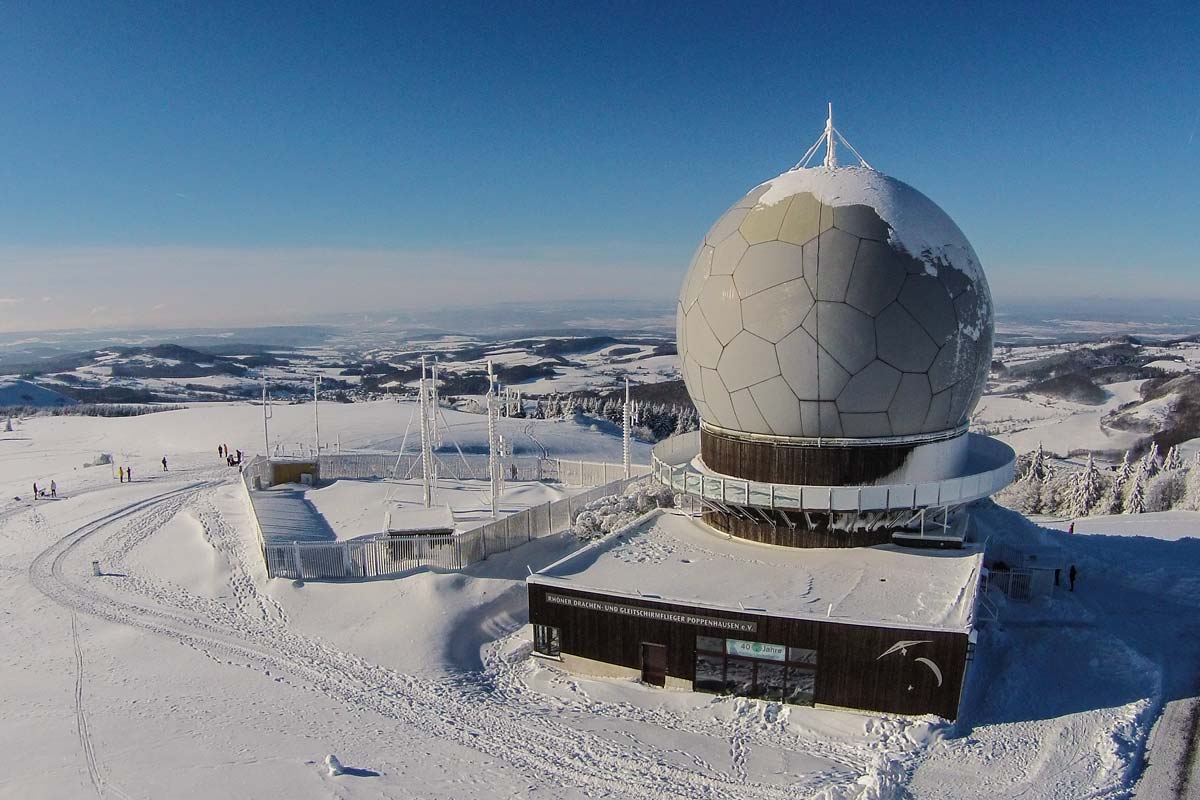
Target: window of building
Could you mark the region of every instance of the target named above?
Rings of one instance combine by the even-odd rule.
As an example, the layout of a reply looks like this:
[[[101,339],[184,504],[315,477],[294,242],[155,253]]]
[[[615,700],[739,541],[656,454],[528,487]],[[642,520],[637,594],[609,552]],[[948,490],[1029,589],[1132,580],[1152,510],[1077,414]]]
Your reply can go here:
[[[728,694],[810,705],[814,702],[817,651],[812,649],[790,647],[705,636],[697,636],[694,688],[699,691]]]
[[[534,625],[534,650],[541,655],[559,657],[561,653],[560,628],[544,625]]]
[[[793,663],[810,664],[815,666],[817,662],[817,651],[811,649],[791,647],[788,650],[788,661]]]
[[[694,687],[698,690],[722,694],[725,690],[724,665],[724,656],[720,654],[697,653],[696,662],[696,669]]]

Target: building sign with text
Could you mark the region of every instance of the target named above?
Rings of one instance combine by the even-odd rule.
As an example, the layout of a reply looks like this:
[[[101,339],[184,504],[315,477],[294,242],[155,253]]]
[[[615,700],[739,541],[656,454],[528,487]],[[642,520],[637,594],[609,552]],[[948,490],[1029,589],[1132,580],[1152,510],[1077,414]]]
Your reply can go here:
[[[787,648],[783,645],[732,639],[726,639],[726,651],[727,655],[749,658],[779,661],[785,661]]]
[[[752,634],[756,632],[757,623],[748,621],[724,619],[662,609],[639,607],[586,598],[547,593],[545,597],[547,603],[588,610],[617,614],[651,620],[693,625]]]

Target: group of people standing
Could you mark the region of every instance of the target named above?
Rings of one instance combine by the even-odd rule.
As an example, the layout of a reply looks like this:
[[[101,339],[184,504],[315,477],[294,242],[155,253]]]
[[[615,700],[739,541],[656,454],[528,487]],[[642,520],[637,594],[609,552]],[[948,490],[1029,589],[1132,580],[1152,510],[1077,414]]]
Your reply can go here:
[[[33,484],[33,495],[34,501],[40,497],[47,498],[57,498],[57,483],[52,478],[48,489],[44,487],[40,488],[35,480]]]
[[[223,444],[218,446],[218,455],[225,458],[228,466],[240,466],[242,464],[243,454],[240,448],[231,452],[227,445]]]

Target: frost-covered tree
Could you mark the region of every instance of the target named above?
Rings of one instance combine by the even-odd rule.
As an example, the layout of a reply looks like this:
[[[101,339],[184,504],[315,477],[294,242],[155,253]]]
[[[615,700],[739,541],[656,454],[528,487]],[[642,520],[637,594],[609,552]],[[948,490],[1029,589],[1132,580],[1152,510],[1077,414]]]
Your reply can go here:
[[[1186,469],[1185,486],[1185,496],[1182,505],[1186,510],[1200,511],[1200,450],[1198,450],[1189,461]]]
[[[1138,467],[1143,476],[1143,483],[1147,483],[1150,478],[1157,474],[1160,468],[1159,449],[1156,442],[1151,442],[1150,446],[1140,461]]]
[[[999,499],[1003,503],[1026,514],[1041,514],[1053,509],[1047,509],[1047,500],[1052,508],[1054,504],[1053,492],[1047,489],[1047,481],[1053,475],[1042,447],[1039,443],[1038,448],[1028,455],[1028,462],[1019,479],[1006,490]]]
[[[1182,469],[1184,465],[1183,459],[1178,447],[1173,445],[1168,451],[1164,459],[1162,469],[1165,471]]]
[[[1124,509],[1126,491],[1135,471],[1128,449],[1124,454],[1123,460],[1114,477],[1110,498],[1109,513],[1114,514],[1121,513]]]
[[[1145,509],[1152,512],[1161,511],[1167,511],[1182,506],[1187,491],[1185,470],[1180,469],[1164,470],[1149,481],[1146,493]]]
[[[1101,475],[1095,465],[1093,456],[1089,453],[1087,463],[1084,469],[1075,475],[1071,492],[1069,514],[1074,517],[1087,516],[1099,504],[1103,491]]]
[[[1023,479],[1044,483],[1050,476],[1052,471],[1046,459],[1042,444],[1039,442],[1037,449],[1034,451],[1025,475]]]
[[[1142,470],[1137,470],[1131,479],[1128,494],[1125,500],[1123,510],[1125,514],[1140,514],[1146,510],[1146,500],[1145,496],[1147,476]]]

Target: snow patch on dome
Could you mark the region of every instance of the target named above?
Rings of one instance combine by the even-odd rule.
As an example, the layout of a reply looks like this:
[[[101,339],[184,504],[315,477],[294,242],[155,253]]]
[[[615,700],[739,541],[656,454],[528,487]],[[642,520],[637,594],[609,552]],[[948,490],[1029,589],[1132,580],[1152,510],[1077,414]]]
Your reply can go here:
[[[963,233],[948,215],[928,197],[901,181],[866,167],[819,167],[793,169],[759,185],[750,194],[760,193],[757,204],[771,206],[801,192],[810,193],[823,204],[830,206],[866,205],[872,208],[891,229],[889,243],[923,262],[929,275],[937,276],[936,262],[939,257],[959,269],[977,284],[985,281],[977,256]]]

